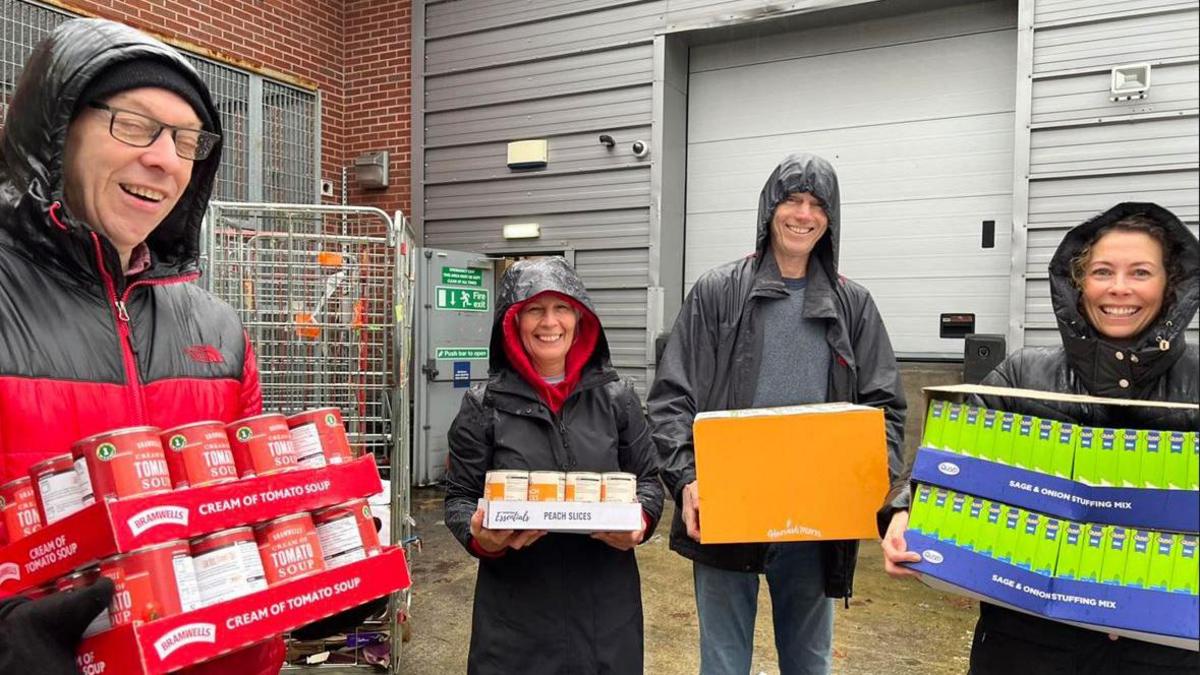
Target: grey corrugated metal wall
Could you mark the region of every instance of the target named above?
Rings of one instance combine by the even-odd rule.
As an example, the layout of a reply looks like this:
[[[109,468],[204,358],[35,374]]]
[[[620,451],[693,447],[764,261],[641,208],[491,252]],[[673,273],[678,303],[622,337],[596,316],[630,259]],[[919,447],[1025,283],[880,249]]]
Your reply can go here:
[[[655,36],[669,30],[725,24],[815,7],[859,4],[862,0],[797,2],[774,8],[763,2],[704,0],[636,2],[605,0],[458,0],[418,2],[414,9],[414,59],[424,71],[413,91],[420,137],[414,138],[414,219],[421,226],[424,246],[497,254],[551,252],[574,249],[577,268],[594,297],[612,348],[614,365],[645,391],[653,357],[648,332],[658,332],[661,310],[650,261],[683,255],[680,247],[651,254],[653,210],[651,165],[657,155],[637,159],[629,149],[634,140],[651,141]],[[505,167],[507,142],[535,138],[549,138],[549,163],[545,170],[514,172]],[[541,238],[526,242],[505,242],[500,233],[504,223],[539,222]],[[618,144],[611,151],[597,142],[599,134],[611,134]],[[682,279],[672,279],[676,295]],[[669,260],[663,268],[680,268]]]
[[[1024,283],[1014,283],[1013,326],[1028,345],[1056,344],[1058,336],[1050,303],[1046,267],[1065,230],[1121,200],[1155,201],[1170,208],[1195,230],[1200,214],[1200,135],[1197,131],[1197,115],[1200,110],[1200,78],[1198,74],[1200,16],[1197,2],[1174,0],[1040,0],[1026,3],[1022,13],[1030,17],[1030,70],[1028,216],[1026,255],[1013,277],[1024,273]],[[1109,101],[1110,69],[1114,66],[1143,62],[1152,64],[1151,86],[1146,99],[1120,102]],[[1189,339],[1196,340],[1195,323]]]
[[[678,63],[655,63],[656,57],[686,61],[688,37],[708,28],[706,42],[724,30],[777,18],[802,27],[807,12],[870,4],[871,0],[814,0],[785,3],[744,0],[452,0],[414,2],[414,216],[427,246],[503,254],[573,249],[583,278],[594,291],[620,370],[644,388],[652,372],[651,339],[669,321],[682,286],[679,203],[673,194],[682,179],[663,165],[682,166],[670,148],[652,147],[649,157],[638,159],[628,149],[633,140],[683,139],[677,78]],[[1036,0],[1013,0],[1020,6],[1015,140],[1010,347],[1054,341],[1046,293],[1045,262],[1066,229],[1118,199],[1157,199],[1195,226],[1200,208],[1197,195],[1197,2],[1177,0]],[[1111,105],[1107,99],[1109,67],[1139,61],[1155,64],[1149,100]],[[531,138],[549,138],[549,165],[545,170],[514,172],[504,167],[507,142]],[[500,227],[515,222],[540,222],[542,237],[530,242],[505,242]],[[877,6],[917,9],[949,4],[890,0]],[[609,151],[596,141],[599,134],[612,134],[618,145]]]

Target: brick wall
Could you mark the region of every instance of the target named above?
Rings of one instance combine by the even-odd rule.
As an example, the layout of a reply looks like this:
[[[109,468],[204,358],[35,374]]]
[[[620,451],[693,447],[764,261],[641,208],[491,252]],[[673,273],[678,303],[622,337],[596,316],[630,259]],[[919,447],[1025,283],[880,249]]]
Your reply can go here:
[[[354,187],[351,173],[350,203],[408,212],[410,201],[409,107],[410,93],[410,0],[68,0],[54,3],[76,13],[109,18],[145,30],[193,52],[321,92],[322,177],[334,181],[335,193],[340,195],[341,168],[365,150],[389,149],[391,156],[391,178],[388,190],[361,191]]]
[[[362,153],[378,150],[389,150],[389,186],[388,190],[360,190],[351,179],[350,204],[377,206],[389,213],[399,209],[409,214],[411,199],[410,169],[411,9],[409,1],[347,0],[345,7],[346,22],[345,67],[346,155],[349,163]]]

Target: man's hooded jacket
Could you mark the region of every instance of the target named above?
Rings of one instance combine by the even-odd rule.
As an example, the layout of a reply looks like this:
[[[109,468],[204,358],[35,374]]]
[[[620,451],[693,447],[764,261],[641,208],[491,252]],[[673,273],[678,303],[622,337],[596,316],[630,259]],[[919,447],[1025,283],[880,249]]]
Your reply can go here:
[[[663,506],[657,457],[636,391],[619,379],[610,362],[608,345],[591,301],[578,276],[561,257],[521,261],[506,273],[499,290],[490,348],[490,380],[467,391],[448,435],[450,451],[444,522],[463,546],[480,560],[476,583],[468,671],[472,675],[513,673],[559,675],[642,672],[643,623],[639,574],[633,551],[621,551],[584,534],[550,533],[523,549],[489,554],[471,537],[470,520],[482,495],[487,470],[627,472],[635,474],[645,527],[643,542],[651,537]],[[552,385],[537,374],[521,346],[515,321],[522,305],[547,291],[568,299],[578,313],[575,342],[567,356],[564,382]]]
[[[770,246],[771,224],[776,206],[793,193],[807,192],[819,199],[828,219],[828,232],[816,244],[808,262],[804,318],[824,323],[831,356],[827,395],[830,401],[846,401],[882,408],[885,413],[890,476],[894,478],[902,469],[903,425],[906,407],[893,350],[875,303],[866,288],[839,275],[837,266],[840,225],[840,203],[836,172],[826,160],[810,154],[789,155],[769,176],[759,198],[755,255],[716,267],[700,277],[682,305],[659,366],[647,403],[650,421],[663,463],[663,481],[680,505],[682,487],[696,479],[692,431],[693,418],[702,411],[750,408],[762,367],[763,324],[760,303],[786,297],[787,291]],[[688,537],[680,513],[676,508],[671,531],[671,547],[689,559],[718,568],[741,571],[762,571],[767,544],[700,544]],[[850,597],[857,549],[856,541],[835,541],[823,543],[824,590],[829,597]],[[797,451],[837,452],[833,449],[797,447]]]
[[[9,108],[0,146],[0,484],[26,474],[31,464],[68,451],[74,440],[115,428],[148,425],[164,428],[210,418],[228,422],[261,411],[261,391],[252,352],[236,312],[196,285],[201,224],[219,164],[220,149],[195,165],[189,185],[172,211],[147,240],[152,265],[132,278],[123,275],[117,251],[64,203],[63,159],[66,136],[78,99],[90,82],[111,65],[134,59],[158,59],[194,83],[219,134],[219,115],[196,71],[177,52],[131,28],[102,19],[77,19],[60,25],[30,56]],[[226,673],[275,673],[282,661],[282,645],[235,654],[241,661],[222,660]]]

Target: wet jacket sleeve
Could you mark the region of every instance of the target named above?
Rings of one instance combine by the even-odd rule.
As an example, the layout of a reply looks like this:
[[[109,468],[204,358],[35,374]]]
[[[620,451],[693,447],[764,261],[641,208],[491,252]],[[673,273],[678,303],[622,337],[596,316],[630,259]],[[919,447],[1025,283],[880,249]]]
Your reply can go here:
[[[706,299],[711,293],[702,278],[687,296],[680,310],[661,359],[656,368],[656,378],[649,393],[647,403],[649,423],[660,459],[663,483],[678,504],[681,500],[682,487],[696,480],[692,425],[699,408],[698,395],[705,382],[711,382],[715,373],[716,347],[713,327],[708,326],[715,312],[706,311]]]
[[[851,328],[852,346],[858,370],[857,377],[857,403],[881,408],[885,415],[885,427],[888,451],[888,465],[889,479],[896,482],[904,472],[904,425],[907,407],[896,359],[887,331],[873,299],[866,295],[858,319]]]
[[[263,408],[261,385],[256,356],[248,334],[244,334],[245,341],[243,367],[240,396],[241,416],[248,416],[260,414]]]
[[[477,557],[482,557],[471,544],[470,519],[478,507],[478,501],[482,498],[486,473],[491,461],[492,449],[489,437],[489,414],[473,390],[464,395],[459,412],[453,421],[448,433],[449,464],[446,476],[447,490],[444,505],[444,523],[469,553]]]
[[[882,508],[877,514],[877,519],[882,525],[880,533],[886,530],[886,526],[895,510],[907,508],[911,500],[908,485],[909,472],[904,459],[904,424],[907,412],[907,405],[901,383],[897,361],[881,316],[872,298],[866,294],[857,313],[857,319],[850,327],[853,351],[857,367],[857,403],[879,408],[884,411],[886,440],[888,453],[888,471],[891,487]]]
[[[646,518],[646,527],[642,542],[648,541],[653,534],[662,512],[664,498],[662,486],[660,482],[659,457],[637,395],[632,386],[626,383],[622,386],[620,396],[617,402],[620,427],[618,451],[619,465],[622,471],[637,475],[637,495]]]
[[[883,409],[885,418],[885,430],[888,455],[888,471],[891,488],[885,502],[885,508],[907,508],[907,502],[896,498],[907,496],[907,481],[904,456],[904,425],[907,407],[900,379],[898,365],[884,323],[872,298],[867,293],[863,299],[857,318],[850,327],[853,352],[857,367],[857,382],[856,403]]]
[[[900,477],[895,481],[884,505],[877,513],[877,527],[881,537],[885,532],[896,511],[909,509],[911,505],[911,481],[912,465],[915,458],[915,454],[906,464]],[[980,383],[983,386],[1004,387],[1011,388],[1020,386],[1016,373],[1019,371],[1020,352],[1008,357],[984,378]],[[1013,409],[1006,399],[999,397],[988,397],[972,396],[970,402],[976,405],[998,410],[1009,410]]]

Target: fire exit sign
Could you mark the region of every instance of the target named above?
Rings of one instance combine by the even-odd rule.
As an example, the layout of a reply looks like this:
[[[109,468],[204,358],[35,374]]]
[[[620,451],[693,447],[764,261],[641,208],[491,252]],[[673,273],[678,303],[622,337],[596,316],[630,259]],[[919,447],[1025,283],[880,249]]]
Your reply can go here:
[[[435,289],[436,298],[435,307],[440,310],[486,312],[490,309],[489,294],[488,289],[476,288],[461,288],[438,286]]]

